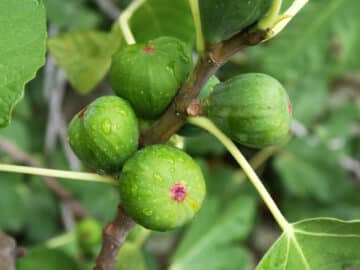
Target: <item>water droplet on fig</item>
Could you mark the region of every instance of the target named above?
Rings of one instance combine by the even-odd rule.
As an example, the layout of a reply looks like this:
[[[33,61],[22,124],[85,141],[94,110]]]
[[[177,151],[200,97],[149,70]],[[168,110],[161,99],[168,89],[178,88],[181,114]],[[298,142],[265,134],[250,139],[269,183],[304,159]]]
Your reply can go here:
[[[163,180],[161,176],[159,175],[161,174],[155,173],[154,173],[153,177],[155,181],[161,183]]]
[[[103,132],[107,134],[110,134],[112,129],[112,125],[110,120],[107,119],[103,121],[102,126]]]
[[[153,214],[152,210],[146,208],[143,210],[143,214],[147,216],[151,216]]]
[[[132,195],[136,195],[138,189],[137,185],[133,185],[131,189],[131,191]]]

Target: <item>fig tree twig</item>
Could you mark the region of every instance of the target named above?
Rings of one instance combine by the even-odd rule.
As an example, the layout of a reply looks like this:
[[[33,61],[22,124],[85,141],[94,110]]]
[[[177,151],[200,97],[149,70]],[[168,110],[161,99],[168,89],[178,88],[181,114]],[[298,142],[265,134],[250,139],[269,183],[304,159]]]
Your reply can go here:
[[[102,248],[99,255],[96,260],[94,270],[111,270],[115,269],[116,265],[116,259],[120,248],[125,241],[127,236],[130,231],[136,224],[125,212],[119,205],[117,212],[116,218],[111,222],[107,224],[103,230],[103,243]]]
[[[255,45],[261,42],[267,36],[265,31],[250,32],[246,30],[230,39],[221,43],[215,45],[209,46],[203,56],[200,57],[196,66],[188,80],[182,87],[173,102],[164,114],[142,137],[140,141],[143,146],[160,143],[164,143],[185,123],[188,111],[188,106],[194,103],[202,88],[211,76],[224,64],[229,60],[229,58],[245,46]],[[96,264],[94,270],[114,270],[116,265],[116,256],[121,246],[130,230],[134,226],[134,222],[120,208],[114,221],[108,224],[104,230],[103,243],[100,255],[96,258]],[[128,43],[136,42],[129,34],[129,38]],[[124,22],[128,20],[123,12],[122,16]],[[136,0],[140,3],[144,0]]]
[[[173,102],[163,116],[148,130],[144,133],[141,139],[141,145],[148,145],[167,142],[170,137],[185,123],[187,115],[187,108],[199,94],[202,88],[211,76],[215,74],[219,68],[227,62],[231,56],[232,56],[244,47],[259,44],[266,36],[267,31],[257,31],[245,30],[230,39],[214,45],[208,46],[203,56],[200,56],[195,68],[189,78],[184,84],[175,98]]]
[[[179,93],[167,111],[158,122],[153,125],[144,135],[141,140],[142,145],[146,145],[166,142],[185,122],[188,111],[188,106],[196,99],[202,88],[209,78],[234,54],[240,50],[243,46],[250,45],[254,45],[260,43],[265,36],[267,32],[248,32],[246,31],[222,43],[208,47],[204,56],[201,56],[193,72],[188,81],[184,84]],[[114,221],[108,224],[104,231],[103,244],[101,252],[96,261],[95,270],[111,270],[115,269],[116,261],[116,256],[121,246],[130,230],[134,226],[134,222],[120,208]]]
[[[16,243],[14,239],[4,234],[0,233],[0,269],[13,270],[17,269],[16,268],[15,264],[16,260]]]

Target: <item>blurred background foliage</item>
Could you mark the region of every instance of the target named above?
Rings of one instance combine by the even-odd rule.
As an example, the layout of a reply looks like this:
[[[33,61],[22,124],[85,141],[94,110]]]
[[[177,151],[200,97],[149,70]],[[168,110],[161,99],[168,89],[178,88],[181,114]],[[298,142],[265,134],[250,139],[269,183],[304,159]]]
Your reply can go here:
[[[260,46],[244,49],[217,73],[220,81],[244,72],[262,72],[272,75],[284,84],[293,102],[294,121],[292,125],[292,137],[288,144],[262,151],[241,147],[248,158],[254,162],[266,185],[290,221],[313,217],[324,216],[348,219],[360,219],[360,58],[358,46],[360,42],[360,21],[358,14],[360,3],[356,0],[316,0],[311,2],[278,37]],[[112,54],[124,42],[111,14],[101,7],[102,0],[45,0],[48,18],[50,52],[46,66],[38,73],[36,79],[26,86],[25,97],[16,107],[11,125],[0,131],[1,141],[10,141],[43,166],[60,169],[82,169],[80,164],[69,151],[64,134],[68,120],[86,104],[98,96],[112,93],[106,78]],[[119,254],[118,269],[160,269],[233,270],[252,269],[280,232],[253,189],[221,144],[205,132],[194,136],[177,138],[187,151],[197,159],[205,174],[208,187],[208,195],[200,213],[186,228],[166,233],[151,233],[141,228],[136,228]],[[58,199],[38,177],[1,173],[0,190],[0,229],[16,238],[19,244],[29,249],[29,256],[19,260],[18,268],[22,270],[35,269],[91,269],[93,255],[86,255],[79,249],[74,232],[76,222],[65,202]],[[143,42],[161,35],[171,35],[182,39],[192,47],[195,39],[191,13],[186,0],[148,0],[136,13],[130,21],[137,42]],[[59,183],[72,194],[86,211],[103,225],[114,216],[119,199],[116,190],[109,186],[64,180]],[[23,163],[4,150],[0,143],[1,163]],[[130,1],[113,0],[114,12],[124,9]],[[287,0],[285,7],[293,1]]]

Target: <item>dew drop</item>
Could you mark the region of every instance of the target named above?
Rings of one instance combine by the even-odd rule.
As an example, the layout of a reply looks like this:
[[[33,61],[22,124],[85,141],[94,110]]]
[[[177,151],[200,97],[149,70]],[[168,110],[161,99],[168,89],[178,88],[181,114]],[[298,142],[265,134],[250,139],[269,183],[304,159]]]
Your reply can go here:
[[[154,180],[159,183],[163,182],[163,178],[159,175],[161,174],[155,173],[153,175]]]
[[[110,120],[107,119],[103,121],[102,126],[103,132],[107,134],[110,134],[112,130],[112,125]]]
[[[146,208],[143,210],[143,214],[147,216],[151,216],[153,214],[152,210]]]
[[[133,185],[131,189],[131,193],[132,195],[136,195],[138,190],[138,189],[137,185]]]

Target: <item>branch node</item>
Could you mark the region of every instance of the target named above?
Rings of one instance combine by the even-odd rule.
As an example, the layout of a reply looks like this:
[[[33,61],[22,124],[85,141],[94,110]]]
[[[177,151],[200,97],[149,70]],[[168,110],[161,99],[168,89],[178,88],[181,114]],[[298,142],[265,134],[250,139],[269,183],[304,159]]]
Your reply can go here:
[[[191,101],[186,110],[188,116],[190,116],[194,117],[202,115],[202,109],[201,104],[199,100],[200,99],[195,99]]]

